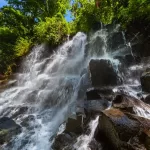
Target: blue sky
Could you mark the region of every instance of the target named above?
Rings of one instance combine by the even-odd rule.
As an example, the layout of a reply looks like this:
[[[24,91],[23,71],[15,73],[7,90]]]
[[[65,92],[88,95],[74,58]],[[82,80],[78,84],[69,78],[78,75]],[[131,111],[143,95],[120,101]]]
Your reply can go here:
[[[4,0],[0,0],[0,7],[1,7],[7,4],[8,3]]]
[[[68,10],[67,13],[65,16],[65,17],[68,22],[72,21],[71,14]],[[4,0],[0,0],[0,7],[1,7],[7,4],[8,3]]]

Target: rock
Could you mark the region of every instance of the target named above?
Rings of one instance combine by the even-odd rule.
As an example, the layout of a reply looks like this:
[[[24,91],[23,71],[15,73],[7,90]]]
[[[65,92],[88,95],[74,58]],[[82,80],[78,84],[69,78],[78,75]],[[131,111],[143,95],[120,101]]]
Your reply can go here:
[[[150,56],[149,48],[150,46],[150,42],[149,41],[145,42],[147,41],[141,41],[143,42],[139,42],[137,43],[132,45],[132,51],[134,55],[141,57],[145,57]]]
[[[124,46],[125,45],[124,36],[122,32],[114,32],[111,34],[109,34],[107,43],[108,43],[109,50],[111,51],[115,51],[115,50],[120,48]]]
[[[96,33],[92,38],[88,44],[87,43],[86,48],[85,55],[88,56],[96,56],[94,55],[98,56],[102,56],[104,54],[103,47],[105,46],[104,39],[102,37],[98,36],[98,33],[102,31],[100,31],[96,32]]]
[[[76,137],[77,136],[73,134],[63,133],[61,134],[56,137],[54,142],[52,146],[53,150],[63,150],[61,149],[66,150],[72,150],[72,147],[75,141]]]
[[[0,118],[0,144],[3,144],[5,142],[9,142],[13,136],[21,132],[21,127],[18,125],[11,119],[7,117],[2,117],[4,118]]]
[[[66,133],[70,133],[81,134],[83,130],[83,125],[82,127],[83,123],[83,118],[84,117],[80,116],[77,115],[76,119],[70,118],[68,118],[68,120],[66,124],[66,128],[65,131]]]
[[[113,107],[121,109],[123,111],[133,113],[133,114],[138,113],[138,111],[139,109],[144,112],[148,114],[148,111],[146,111],[150,109],[150,105],[146,104],[142,101],[138,99],[124,94],[119,94],[121,95],[117,95],[113,101]]]
[[[86,94],[86,90],[90,87],[91,87],[91,84],[90,77],[89,73],[87,69],[84,69],[81,75],[82,78],[81,79],[78,92],[77,100],[83,100],[84,99]]]
[[[89,113],[98,112],[99,112],[108,108],[111,104],[111,102],[107,100],[100,99],[98,100],[90,100],[85,102],[85,109],[86,113],[89,112],[87,113],[91,112]]]
[[[104,140],[105,138],[105,143],[109,144],[111,148],[111,149],[118,150],[146,150],[147,146],[145,143],[142,143],[142,134],[144,134],[146,133],[146,139],[149,139],[149,136],[145,131],[149,131],[150,129],[150,120],[134,115],[133,115],[129,113],[125,113],[118,109],[111,108],[111,109],[106,110],[101,113],[101,117],[100,117],[98,126],[95,134],[95,138],[99,141],[101,141],[103,137]],[[137,139],[138,143],[135,142],[133,143],[135,136],[138,140]]]
[[[89,88],[86,93],[87,99],[87,100],[91,100],[104,99],[108,99],[106,100],[112,101],[113,99],[113,92],[112,88],[107,88],[103,87],[105,88]]]
[[[150,73],[147,69],[142,75],[140,79],[141,79],[141,83],[142,89],[144,92],[150,92]]]
[[[98,143],[94,138],[89,144],[89,146],[90,150],[102,150],[102,147],[100,143]]]
[[[0,74],[0,80],[4,80],[5,78],[5,76],[4,75]]]
[[[145,103],[150,104],[150,95],[147,95],[144,100]]]
[[[101,99],[101,97],[98,91],[99,90],[94,89],[90,89],[92,90],[89,90],[86,92],[87,100],[92,100]]]
[[[120,83],[120,81],[116,71],[113,66],[111,62],[111,61],[103,59],[99,60],[94,60],[92,59],[89,64],[89,67],[91,75],[92,86],[94,87],[109,86],[114,86]]]

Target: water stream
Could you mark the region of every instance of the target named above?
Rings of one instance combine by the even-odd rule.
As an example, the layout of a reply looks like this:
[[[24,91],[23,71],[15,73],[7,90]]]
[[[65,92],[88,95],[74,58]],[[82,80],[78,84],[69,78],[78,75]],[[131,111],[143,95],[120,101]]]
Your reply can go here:
[[[124,80],[124,86],[129,94],[133,94],[134,96],[141,90],[134,90],[133,85],[137,86],[139,83],[139,77],[133,77],[134,69],[130,67],[125,70],[124,76],[118,70],[120,63],[118,59],[114,59],[115,56],[120,55],[130,54],[131,51],[125,42],[118,49],[114,51],[110,51],[108,47],[108,36],[117,30],[115,29],[109,33],[106,29],[103,29],[91,34],[89,38],[85,34],[80,32],[70,40],[69,40],[57,49],[52,55],[48,53],[44,45],[37,46],[33,48],[32,52],[25,58],[21,67],[22,68],[20,72],[16,74],[15,81],[16,81],[15,85],[7,89],[0,93],[0,117],[7,116],[13,118],[16,122],[22,126],[22,133],[15,137],[10,145],[4,145],[2,149],[9,150],[50,150],[52,142],[57,134],[59,128],[62,123],[70,116],[76,114],[76,108],[77,94],[79,90],[81,80],[83,76],[82,73],[84,69],[88,67],[89,61],[92,59],[107,59],[111,61],[115,69],[120,75]],[[88,144],[93,137],[98,120],[98,117],[90,123],[91,132],[89,136],[83,135],[78,138],[75,146],[79,150],[88,150]],[[129,74],[128,69],[131,69]],[[116,86],[116,91],[118,88]]]

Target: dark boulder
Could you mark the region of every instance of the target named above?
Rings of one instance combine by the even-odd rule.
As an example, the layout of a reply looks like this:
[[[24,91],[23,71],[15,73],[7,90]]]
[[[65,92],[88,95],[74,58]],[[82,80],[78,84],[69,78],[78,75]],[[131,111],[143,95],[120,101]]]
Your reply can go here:
[[[150,71],[147,69],[142,75],[140,79],[141,79],[141,83],[142,89],[144,92],[150,92]]]
[[[67,134],[69,133],[64,133],[57,135],[54,142],[52,146],[53,150],[63,150],[61,149],[66,150],[72,150],[73,149],[73,145],[76,139],[76,135],[71,133]]]
[[[87,90],[86,94],[87,100],[93,100],[102,99],[106,99],[110,101],[114,100],[113,99],[113,92],[112,88],[108,88],[105,87],[101,88],[91,88]]]
[[[5,76],[4,75],[0,74],[0,80],[4,80],[5,78]]]
[[[85,102],[85,112],[88,113],[94,113],[95,112],[96,113],[106,109],[111,106],[111,102],[107,100],[101,99],[97,99],[99,100],[90,100]]]
[[[18,125],[11,119],[7,117],[2,117],[4,118],[0,118],[0,144],[3,144],[5,142],[9,142],[13,136],[14,136],[21,132],[21,127]]]
[[[91,75],[91,79],[93,87],[110,86],[114,86],[120,83],[120,80],[115,69],[112,64],[110,60],[100,59],[102,60],[96,60],[92,59],[89,64],[89,67]]]
[[[78,95],[77,96],[77,100],[83,100],[84,99],[86,94],[86,90],[91,87],[91,84],[90,77],[89,73],[87,69],[84,69],[81,75],[81,80],[79,86]]]
[[[149,52],[150,42],[148,41],[141,41],[143,42],[139,42],[137,43],[132,45],[132,51],[134,55],[141,57],[145,57],[150,56],[150,50]]]
[[[111,149],[118,150],[146,150],[148,143],[147,146],[145,141],[143,144],[143,134],[145,134],[145,139],[149,140],[149,134],[145,131],[149,131],[150,129],[150,120],[134,115],[133,115],[129,113],[125,113],[119,110],[120,109],[115,109],[111,108],[113,109],[109,109],[102,112],[100,117],[98,126],[95,134],[95,138],[99,141],[101,141],[103,139],[104,142],[110,145]],[[133,139],[137,138],[137,140],[136,141]],[[105,142],[104,140],[105,138]]]
[[[101,36],[95,35],[94,35],[90,41],[86,46],[85,56],[96,56],[94,55],[99,56],[100,56],[104,55],[103,46],[104,48],[105,44],[104,40]],[[99,31],[97,32],[95,33],[97,34],[99,32],[101,32]]]
[[[82,127],[83,123],[82,125],[83,121],[83,116],[81,115],[77,115],[75,119],[71,118],[68,118],[68,120],[66,124],[66,128],[65,131],[66,133],[70,133],[81,134],[83,130],[83,125]]]
[[[124,94],[119,94],[121,95],[117,95],[113,101],[113,102],[112,106],[116,108],[118,108],[125,112],[129,112],[134,114],[136,113],[140,113],[139,109],[146,113],[148,113],[147,109],[148,110],[150,109],[150,105],[146,104],[142,101],[141,100],[134,97],[129,96]]]
[[[150,104],[150,95],[147,95],[144,100],[145,103]]]
[[[109,34],[107,43],[110,51],[114,51],[124,46],[125,44],[123,32],[114,32],[111,34]]]

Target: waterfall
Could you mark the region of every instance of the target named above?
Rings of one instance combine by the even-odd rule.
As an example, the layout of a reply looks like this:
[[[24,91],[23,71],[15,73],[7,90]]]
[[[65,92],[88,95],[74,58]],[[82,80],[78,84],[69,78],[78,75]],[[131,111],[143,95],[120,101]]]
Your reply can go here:
[[[7,116],[15,120],[22,128],[22,133],[13,138],[12,142],[8,145],[3,145],[3,149],[8,150],[50,150],[53,141],[55,136],[59,134],[59,128],[66,119],[70,116],[76,113],[76,108],[77,94],[79,90],[84,69],[88,67],[89,61],[94,58],[95,59],[105,59],[110,60],[113,65],[115,70],[119,73],[118,67],[120,64],[119,60],[114,58],[119,54],[124,55],[131,52],[126,45],[126,43],[122,43],[122,47],[117,47],[112,52],[108,45],[109,38],[114,32],[109,33],[106,29],[103,29],[91,34],[88,39],[86,34],[80,32],[75,35],[71,41],[68,35],[68,41],[62,45],[58,47],[58,49],[51,54],[49,53],[44,44],[34,47],[30,54],[24,59],[20,72],[16,74],[16,82],[14,86],[8,88],[0,93],[0,117]],[[99,117],[96,117],[96,119],[91,121],[89,125],[91,132],[89,135],[81,135],[74,146],[79,150],[88,150],[88,145],[91,141],[94,135],[95,130],[97,126]],[[138,84],[135,81],[139,79],[134,79],[132,74],[128,74],[127,78],[125,80],[124,84],[128,85],[133,83]],[[119,87],[115,87],[114,91],[117,91]],[[129,79],[135,80],[130,83]],[[127,85],[127,91],[129,88]],[[113,31],[116,32],[116,29]],[[61,127],[64,129],[64,126]],[[121,51],[115,50],[117,49]]]
[[[59,127],[66,119],[70,115],[75,112],[75,107],[74,103],[76,99],[76,94],[78,90],[78,85],[80,81],[80,75],[82,70],[84,66],[83,62],[84,60],[84,50],[86,42],[86,35],[82,33],[78,33],[73,39],[65,43],[61,46],[58,49],[53,55],[45,56],[45,49],[44,45],[36,46],[32,51],[27,57],[22,65],[23,71],[17,75],[17,81],[16,86],[6,90],[0,94],[0,101],[1,105],[0,112],[1,116],[7,116],[11,117],[17,121],[23,128],[22,133],[15,138],[12,144],[11,149],[14,150],[31,150],[29,149],[38,150],[49,150],[51,146],[51,142],[54,136],[57,132]],[[27,108],[27,111],[23,113],[19,112],[22,107]],[[21,113],[16,117],[12,117],[18,112]],[[10,149],[9,147],[6,146],[6,149]],[[23,124],[27,124],[24,128]]]
[[[93,120],[91,120],[89,124],[90,134],[88,135],[82,135],[78,137],[77,141],[74,145],[75,150],[91,150],[89,146],[89,145],[92,140],[94,136],[95,131],[98,124],[99,116],[98,116]]]

